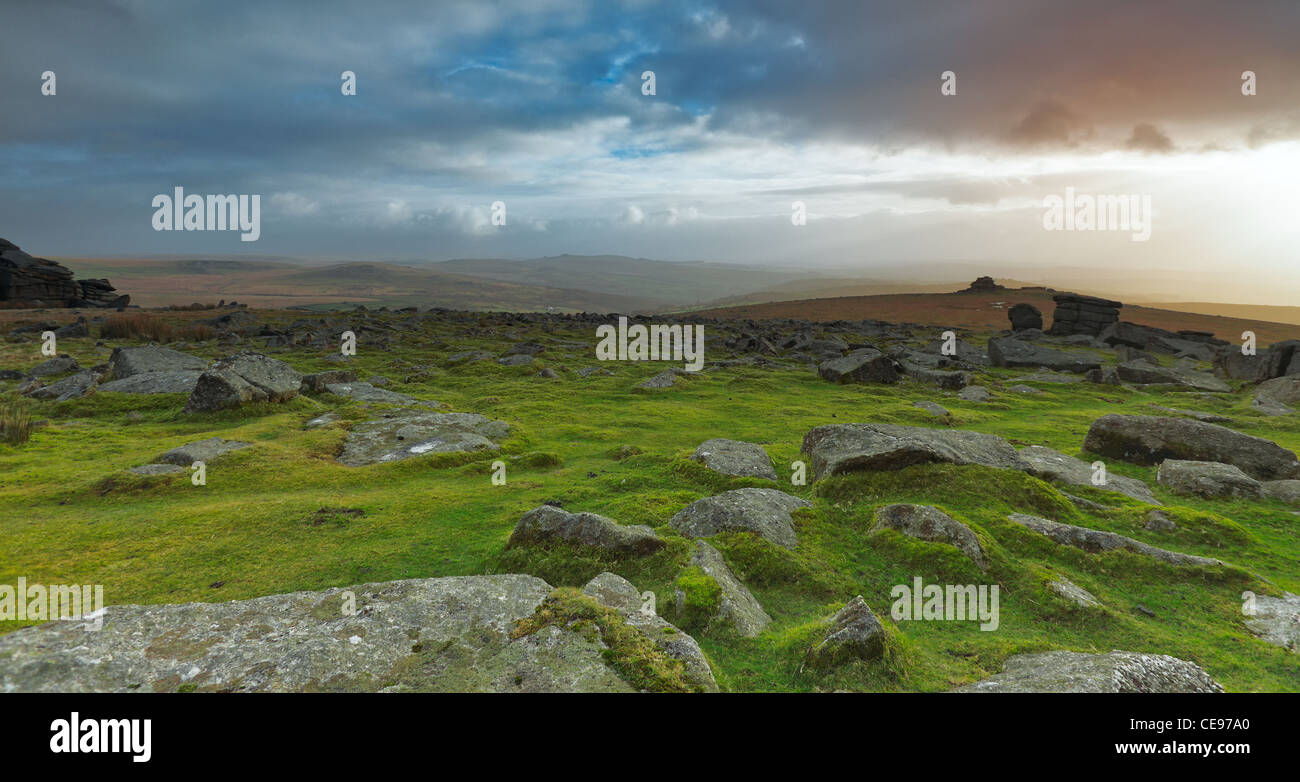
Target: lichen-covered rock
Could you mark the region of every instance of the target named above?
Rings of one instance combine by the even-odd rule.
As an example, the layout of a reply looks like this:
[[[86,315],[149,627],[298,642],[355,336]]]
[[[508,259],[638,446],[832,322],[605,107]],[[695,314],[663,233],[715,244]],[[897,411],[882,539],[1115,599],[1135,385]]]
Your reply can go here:
[[[155,371],[138,373],[100,385],[99,391],[107,392],[139,394],[192,393],[195,388],[202,373],[198,370],[181,370],[179,371]]]
[[[96,389],[99,377],[98,373],[91,370],[83,370],[51,384],[31,389],[26,395],[38,399],[60,401],[86,396]]]
[[[975,464],[1006,469],[1027,470],[1028,466],[1006,440],[995,435],[952,429],[935,429],[887,424],[852,423],[822,426],[810,430],[803,439],[802,452],[810,456],[815,475],[819,478],[852,471],[895,470],[918,464],[937,462],[957,464]]]
[[[1028,463],[1030,473],[1044,479],[1070,485],[1091,486],[1101,490],[1116,492],[1152,505],[1160,505],[1149,487],[1142,481],[1107,472],[1104,485],[1093,484],[1094,471],[1089,463],[1044,446],[1027,446],[1018,452],[1021,459]]]
[[[1091,553],[1099,553],[1121,549],[1144,555],[1172,565],[1183,566],[1214,566],[1224,564],[1219,560],[1160,549],[1119,534],[1061,523],[1026,514],[1016,513],[1007,516],[1009,520],[1050,538],[1059,544],[1072,546]]]
[[[188,690],[249,692],[366,691],[514,692],[626,692],[632,689],[604,659],[605,644],[578,629],[549,626],[515,638],[515,623],[532,615],[553,590],[545,581],[524,574],[404,580],[314,592],[298,592],[230,602],[107,607],[101,630],[86,630],[84,621],[55,621],[0,637],[0,692],[139,692]]]
[[[1101,608],[1101,604],[1092,594],[1063,577],[1058,577],[1047,584],[1048,590],[1081,608]]]
[[[741,637],[756,637],[771,623],[771,618],[746,586],[735,576],[720,553],[706,542],[698,540],[690,558],[690,565],[697,568],[717,584],[720,592],[715,620],[728,625]],[[682,614],[686,595],[679,589],[676,594],[677,612]],[[706,624],[706,631],[713,628],[713,621]]]
[[[230,440],[214,437],[180,446],[170,450],[155,458],[155,463],[177,465],[188,468],[196,461],[210,462],[228,453],[250,447],[251,443]]]
[[[1261,483],[1234,466],[1217,462],[1168,459],[1161,463],[1158,471],[1157,482],[1167,487],[1176,494],[1197,496],[1208,499],[1234,497],[1257,499],[1263,496]]]
[[[395,461],[432,453],[467,452],[499,449],[501,441],[508,437],[511,428],[507,423],[471,413],[440,413],[409,410],[397,412],[353,426],[337,460],[346,466],[360,466]]]
[[[1234,465],[1258,481],[1300,477],[1300,462],[1294,453],[1269,440],[1240,433],[1216,424],[1182,418],[1110,414],[1096,419],[1090,426],[1084,445],[1085,450],[1098,454],[1140,464],[1152,465],[1170,459],[1220,462]]]
[[[650,527],[643,525],[625,526],[598,514],[586,512],[572,513],[550,505],[542,505],[521,517],[507,542],[507,548],[524,547],[544,547],[559,544],[590,547],[621,555],[642,556],[654,553],[664,547],[665,543]]]
[[[1253,600],[1253,613],[1247,614],[1245,624],[1249,630],[1264,641],[1300,653],[1300,595],[1285,592],[1281,598],[1258,595]]]
[[[350,383],[358,380],[356,372],[352,370],[329,370],[321,372],[313,373],[303,375],[301,381],[301,393],[315,394],[325,392],[329,384]]]
[[[652,612],[646,610],[639,592],[634,585],[616,574],[606,572],[598,575],[584,586],[583,593],[603,604],[618,611],[627,623],[651,641],[668,656],[681,661],[685,666],[687,679],[706,692],[715,692],[718,688],[709,664],[694,638]]]
[[[971,529],[933,506],[906,504],[892,504],[881,508],[876,512],[874,529],[892,529],[919,540],[940,543],[952,546],[972,560],[982,570],[987,570],[987,562],[977,537]]]
[[[325,386],[325,390],[332,394],[349,397],[358,401],[408,406],[412,405],[425,404],[408,395],[376,387],[372,383],[355,381],[344,383],[329,383]],[[426,404],[437,407],[439,403],[434,402]]]
[[[1221,693],[1224,689],[1197,664],[1169,656],[1120,651],[1098,654],[1056,651],[1041,653],[1014,655],[1006,660],[1003,672],[961,688],[956,692],[1114,693]]]
[[[762,445],[720,438],[705,440],[692,454],[691,459],[702,463],[710,469],[723,474],[732,476],[761,478],[775,481],[777,477],[769,456]]]
[[[208,366],[205,360],[172,349],[151,345],[135,347],[119,347],[114,349],[108,360],[110,380],[120,380],[145,373],[166,372],[189,372],[200,373]]]
[[[286,363],[255,352],[245,351],[219,361],[200,376],[185,408],[186,412],[207,412],[240,405],[249,402],[284,402],[298,395],[301,387],[301,374]]]
[[[798,508],[811,507],[811,503],[775,489],[744,488],[724,492],[698,500],[674,515],[670,522],[671,526],[687,537],[698,538],[710,537],[725,531],[746,531],[755,533],[775,544],[791,549],[798,543],[791,513]]]
[[[885,634],[882,625],[859,594],[832,617],[830,630],[824,639],[809,651],[806,662],[814,668],[829,668],[854,660],[870,661],[882,656],[885,646]]]

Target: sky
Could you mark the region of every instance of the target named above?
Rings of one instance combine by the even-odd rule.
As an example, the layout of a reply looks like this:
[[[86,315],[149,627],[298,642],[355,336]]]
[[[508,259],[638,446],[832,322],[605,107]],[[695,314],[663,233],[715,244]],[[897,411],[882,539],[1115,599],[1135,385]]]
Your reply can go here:
[[[0,235],[38,256],[233,255],[404,261],[578,253],[841,269],[860,275],[902,265],[922,281],[942,264],[967,263],[983,273],[1049,279],[1053,269],[1096,270],[1098,287],[1122,293],[1129,279],[1160,277],[1189,299],[1294,305],[1300,293],[1300,2],[1265,0],[1247,2],[919,2],[559,0],[275,3],[119,0],[0,1]],[[230,231],[154,231],[152,198],[180,187],[190,194],[260,194],[261,236],[249,243]],[[1149,198],[1151,232],[1050,230],[1044,224],[1048,199],[1068,194]],[[342,71],[356,73],[356,95],[342,95]],[[1255,95],[1243,95],[1243,71],[1255,73]],[[492,203],[505,204],[505,225],[492,224]],[[55,95],[42,94],[45,71],[55,72]],[[793,225],[794,202],[802,202],[807,221]],[[643,94],[646,71],[654,72],[654,95]]]

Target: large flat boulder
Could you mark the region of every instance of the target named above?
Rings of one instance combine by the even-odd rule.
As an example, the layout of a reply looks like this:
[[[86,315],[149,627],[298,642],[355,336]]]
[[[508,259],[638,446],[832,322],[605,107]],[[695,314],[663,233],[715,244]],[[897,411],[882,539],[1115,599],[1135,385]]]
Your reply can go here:
[[[196,461],[210,462],[228,453],[250,447],[251,443],[229,440],[215,437],[186,444],[170,450],[155,458],[154,463],[176,465],[188,468]]]
[[[348,466],[360,466],[401,460],[431,453],[468,452],[500,449],[500,441],[509,436],[510,428],[507,423],[471,413],[445,413],[414,411],[403,411],[355,425],[349,433],[337,461]]]
[[[1083,373],[1101,366],[1100,360],[1094,355],[1088,353],[1063,351],[1039,346],[1015,337],[991,338],[988,343],[988,356],[995,367],[1040,367],[1053,370]]]
[[[571,513],[551,505],[542,505],[521,517],[508,540],[507,548],[524,547],[549,547],[557,544],[588,547],[620,555],[641,556],[655,553],[664,547],[665,543],[650,527],[643,525],[621,525],[606,517],[590,512]]]
[[[1300,595],[1284,592],[1281,598],[1257,595],[1254,600],[1253,613],[1247,615],[1244,621],[1247,628],[1258,637],[1267,642],[1300,653]]]
[[[1106,472],[1106,483],[1099,485],[1093,483],[1094,472],[1091,464],[1044,446],[1029,446],[1019,450],[1018,455],[1029,464],[1029,473],[1046,480],[1070,485],[1091,486],[1101,490],[1116,492],[1152,505],[1160,505],[1149,487],[1142,481]]]
[[[189,371],[199,373],[207,367],[207,362],[200,358],[167,348],[151,345],[136,347],[119,347],[114,349],[108,360],[110,380],[119,380],[145,373]]]
[[[759,478],[776,481],[777,477],[770,458],[762,445],[720,438],[705,440],[692,454],[691,459],[702,463],[711,470],[730,476]]]
[[[1142,385],[1156,385],[1167,386],[1172,390],[1204,391],[1211,392],[1228,392],[1232,390],[1228,384],[1208,373],[1187,369],[1159,366],[1143,360],[1135,360],[1119,364],[1116,368],[1117,375],[1121,381]]]
[[[0,637],[0,691],[37,692],[171,692],[179,690],[254,692],[387,691],[493,692],[627,692],[633,689],[606,661],[603,640],[579,629],[549,625],[516,638],[515,623],[532,615],[553,590],[545,581],[525,574],[404,580],[314,592],[298,592],[223,603],[107,607],[100,630],[88,630],[84,621],[55,621]]]
[[[671,526],[687,537],[702,538],[729,531],[745,531],[757,534],[775,544],[787,548],[793,548],[798,542],[791,514],[795,509],[813,506],[810,502],[774,489],[744,488],[725,492],[698,500],[674,515],[670,522]]]
[[[1249,476],[1235,466],[1216,462],[1168,459],[1161,463],[1158,471],[1157,482],[1167,487],[1176,494],[1197,496],[1208,499],[1225,498],[1241,498],[1258,499],[1263,496],[1262,484]]]
[[[1119,534],[1061,523],[1022,513],[1015,513],[1008,516],[1009,520],[1050,538],[1058,544],[1072,546],[1090,553],[1101,553],[1121,549],[1144,555],[1172,565],[1181,566],[1214,566],[1224,564],[1219,560],[1160,549]]]
[[[995,435],[952,429],[935,429],[897,425],[852,423],[821,426],[809,431],[802,440],[802,451],[811,457],[814,473],[818,478],[852,471],[895,470],[917,464],[936,462],[959,464],[975,464],[1006,469],[1027,470],[1028,465],[1007,441]]]
[[[187,403],[186,412],[206,412],[237,406],[252,402],[284,402],[298,395],[301,387],[301,375],[287,363],[255,352],[245,351],[221,360],[202,373]]]
[[[1120,651],[1113,651],[1107,654],[1093,654],[1063,651],[1013,655],[1006,660],[1003,672],[955,690],[961,692],[1111,693],[1221,693],[1224,689],[1203,669],[1194,663],[1169,656]]]
[[[1240,433],[1219,425],[1182,418],[1110,414],[1096,419],[1090,427],[1084,443],[1085,451],[1140,464],[1152,465],[1170,459],[1220,462],[1234,465],[1258,481],[1300,477],[1300,462],[1294,453],[1269,440]]]
[[[102,384],[99,388],[100,391],[121,393],[144,394],[183,393],[192,394],[202,373],[200,370],[180,370],[178,371],[152,371],[138,373]]]

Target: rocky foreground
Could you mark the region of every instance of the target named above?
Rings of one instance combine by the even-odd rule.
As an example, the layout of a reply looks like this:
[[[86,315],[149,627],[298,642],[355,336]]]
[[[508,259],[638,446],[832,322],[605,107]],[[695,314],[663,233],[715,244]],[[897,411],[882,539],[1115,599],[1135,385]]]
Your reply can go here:
[[[1054,387],[1179,396],[1188,406],[1224,409],[1244,397],[1252,416],[1288,421],[1300,399],[1300,342],[1279,343],[1250,356],[1211,335],[1166,333],[1117,320],[1118,308],[1073,296],[1052,335],[1031,312],[1013,308],[1006,333],[945,338],[937,328],[869,321],[829,324],[695,320],[710,330],[710,358],[699,376],[671,367],[642,382],[624,381],[610,363],[570,368],[592,354],[583,334],[612,316],[363,311],[320,318],[267,319],[239,309],[207,319],[212,341],[163,345],[97,343],[105,360],[89,368],[68,354],[0,374],[11,392],[43,405],[156,396],[171,417],[205,433],[128,468],[149,480],[188,473],[194,463],[243,465],[265,445],[228,437],[221,422],[313,400],[300,430],[338,433],[338,448],[323,458],[351,472],[448,455],[512,459],[519,428],[544,429],[546,420],[519,421],[455,408],[419,389],[423,382],[489,364],[531,383],[570,383],[567,405],[582,405],[584,384],[610,382],[601,393],[672,399],[716,373],[757,370],[874,395],[919,389],[929,396],[911,408],[929,425],[873,420],[870,405],[858,405],[853,419],[812,421],[794,448],[807,466],[808,493],[768,451],[786,446],[700,432],[686,461],[722,487],[669,508],[662,524],[637,524],[553,501],[512,516],[502,555],[526,563],[565,557],[610,564],[607,571],[567,586],[524,573],[411,579],[225,602],[108,606],[100,631],[72,621],[51,622],[0,636],[0,691],[712,691],[720,689],[712,662],[691,634],[760,643],[788,620],[759,597],[771,584],[743,553],[758,544],[776,558],[808,556],[810,519],[855,495],[855,481],[930,467],[980,472],[1008,486],[1045,486],[1050,500],[1004,500],[1013,510],[976,524],[973,512],[872,494],[871,513],[854,521],[883,552],[915,552],[992,584],[1026,589],[1014,550],[1081,567],[1146,567],[1173,583],[1210,583],[1232,602],[1239,582],[1258,586],[1258,610],[1234,622],[1255,643],[1296,650],[1300,598],[1259,579],[1229,557],[1184,550],[1191,522],[1237,542],[1251,537],[1174,505],[1207,502],[1300,508],[1300,462],[1293,451],[1266,437],[1239,432],[1232,417],[1179,405],[1095,415],[1071,453],[961,426],[952,406],[970,418]],[[964,691],[1213,692],[1224,689],[1199,664],[1145,648],[1126,651],[1057,651],[1009,656],[1002,672],[959,688]],[[798,626],[799,675],[894,666],[904,624],[891,615],[887,595],[828,591],[836,607]],[[353,358],[334,351],[341,331],[353,331],[366,352],[390,353],[421,328],[435,328],[437,363],[399,363],[403,380],[360,373]],[[1035,601],[1061,606],[1073,622],[1115,621],[1117,610],[1049,564],[1034,576]],[[625,563],[664,561],[674,574],[668,595],[617,573]],[[526,333],[528,340],[501,339],[497,351],[459,346],[457,337]],[[1154,468],[1154,483],[1096,465]],[[48,324],[15,327],[9,343],[22,345]],[[1289,529],[1298,523],[1293,511],[1278,511]],[[626,445],[615,461],[643,452]],[[304,356],[319,366],[301,372]]]

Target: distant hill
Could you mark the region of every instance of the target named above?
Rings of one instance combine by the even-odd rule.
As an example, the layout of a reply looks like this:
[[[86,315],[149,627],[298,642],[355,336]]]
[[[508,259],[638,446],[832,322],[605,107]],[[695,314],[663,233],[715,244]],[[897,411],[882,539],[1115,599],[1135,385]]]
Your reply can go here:
[[[748,319],[799,318],[821,322],[870,319],[976,330],[1004,329],[1009,327],[1007,308],[1022,301],[1033,305],[1043,313],[1045,327],[1050,327],[1055,306],[1052,296],[1058,292],[1041,286],[981,293],[936,293],[848,296],[786,301],[693,311],[711,317]],[[1184,329],[1208,331],[1225,340],[1237,341],[1244,330],[1253,330],[1262,345],[1285,339],[1300,339],[1300,325],[1244,318],[1234,318],[1125,304],[1119,315],[1122,320],[1175,331]]]

